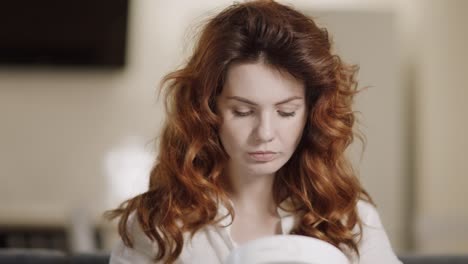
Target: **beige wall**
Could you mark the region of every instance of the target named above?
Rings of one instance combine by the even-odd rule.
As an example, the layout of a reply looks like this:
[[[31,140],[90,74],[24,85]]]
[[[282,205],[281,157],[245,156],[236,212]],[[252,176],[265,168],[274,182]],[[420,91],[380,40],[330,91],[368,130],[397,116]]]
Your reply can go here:
[[[415,95],[417,107],[417,115],[415,136],[417,144],[416,153],[416,169],[417,183],[415,191],[417,195],[416,239],[420,250],[426,252],[468,252],[468,207],[467,203],[468,171],[468,138],[468,105],[466,101],[468,97],[468,31],[466,27],[468,20],[466,13],[468,6],[468,1],[450,1],[450,5],[442,1],[430,1],[421,8],[421,30],[419,34],[421,45],[416,53],[418,64],[417,89]]]
[[[163,1],[131,1],[127,66],[121,70],[100,70],[0,67],[0,222],[12,221],[19,222],[41,221],[45,223],[66,221],[71,208],[88,207],[94,215],[110,205],[116,205],[116,200],[109,199],[105,166],[106,158],[115,148],[127,142],[127,137],[136,137],[148,142],[155,135],[163,117],[160,103],[156,101],[155,88],[163,74],[181,63],[190,45],[183,42],[191,34],[185,29],[203,18],[200,14],[213,13],[233,1]],[[391,124],[397,125],[389,137],[381,134],[379,128],[368,130],[369,147],[362,165],[368,175],[379,175],[383,168],[376,164],[385,164],[390,159],[395,166],[384,167],[390,178],[364,178],[365,183],[380,205],[382,219],[389,229],[393,244],[398,251],[403,251],[408,234],[403,229],[409,224],[407,211],[416,215],[416,249],[420,251],[442,251],[459,252],[467,248],[466,244],[468,216],[466,206],[461,203],[466,182],[467,161],[463,151],[467,149],[467,140],[462,140],[468,129],[465,116],[468,110],[463,101],[466,97],[466,31],[461,27],[468,22],[462,13],[468,7],[465,1],[392,1],[388,0],[374,1],[304,1],[288,1],[305,10],[326,9],[379,10],[394,12],[397,18],[397,31],[401,42],[398,74],[404,80],[415,80],[419,86],[414,95],[403,89],[412,87],[403,85],[387,92],[389,97],[385,106],[392,114]],[[412,200],[412,191],[407,190],[412,171],[416,173],[415,193],[416,211],[405,209]],[[368,120],[379,120],[373,114],[376,106],[360,101]],[[407,164],[413,159],[408,153],[415,153],[416,164]],[[142,150],[153,152],[151,145],[142,146]],[[419,75],[409,75],[407,69],[411,69]],[[408,96],[414,96],[415,102],[409,101]],[[369,69],[371,76],[378,69]],[[373,85],[374,78],[366,84]],[[391,150],[384,154],[379,150]]]

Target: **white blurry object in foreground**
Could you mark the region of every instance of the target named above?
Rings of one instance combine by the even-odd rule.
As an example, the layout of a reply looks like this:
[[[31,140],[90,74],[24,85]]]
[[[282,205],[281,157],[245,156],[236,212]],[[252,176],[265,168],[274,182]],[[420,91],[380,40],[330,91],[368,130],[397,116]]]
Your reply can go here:
[[[114,207],[125,200],[133,197],[144,192],[148,189],[149,176],[154,160],[154,154],[144,149],[145,144],[142,139],[135,137],[130,137],[110,151],[108,153],[105,158],[105,171],[107,179],[108,195],[107,199],[110,207]]]
[[[226,264],[303,264],[350,264],[345,255],[337,248],[327,242],[314,238],[296,235],[275,235],[250,241],[243,245],[233,250],[228,257]]]

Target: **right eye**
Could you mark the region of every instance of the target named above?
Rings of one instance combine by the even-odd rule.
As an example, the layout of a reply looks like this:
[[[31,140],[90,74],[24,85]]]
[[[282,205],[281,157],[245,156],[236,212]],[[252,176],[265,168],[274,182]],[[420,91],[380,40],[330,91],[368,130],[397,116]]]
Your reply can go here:
[[[233,110],[233,114],[238,117],[245,117],[250,115],[254,112],[252,111],[248,111],[246,112]]]

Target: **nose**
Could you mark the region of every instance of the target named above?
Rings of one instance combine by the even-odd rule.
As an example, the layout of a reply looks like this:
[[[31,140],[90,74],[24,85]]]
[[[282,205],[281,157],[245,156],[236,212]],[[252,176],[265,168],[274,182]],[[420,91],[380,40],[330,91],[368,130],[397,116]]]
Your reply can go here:
[[[256,130],[256,140],[259,142],[271,142],[274,138],[274,127],[271,119],[268,113],[262,114],[259,119],[258,124]]]

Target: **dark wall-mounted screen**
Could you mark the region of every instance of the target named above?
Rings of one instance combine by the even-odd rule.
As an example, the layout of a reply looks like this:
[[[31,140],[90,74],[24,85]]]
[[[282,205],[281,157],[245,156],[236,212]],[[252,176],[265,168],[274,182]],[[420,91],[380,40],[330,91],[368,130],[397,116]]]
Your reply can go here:
[[[124,66],[125,60],[128,8],[128,0],[6,0],[0,2],[0,65],[72,65],[95,66]]]

